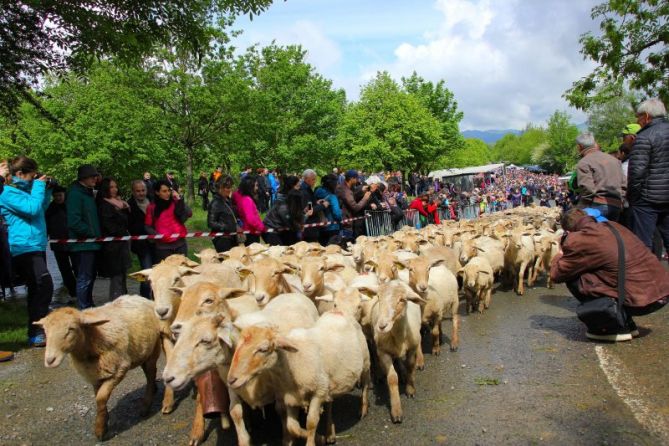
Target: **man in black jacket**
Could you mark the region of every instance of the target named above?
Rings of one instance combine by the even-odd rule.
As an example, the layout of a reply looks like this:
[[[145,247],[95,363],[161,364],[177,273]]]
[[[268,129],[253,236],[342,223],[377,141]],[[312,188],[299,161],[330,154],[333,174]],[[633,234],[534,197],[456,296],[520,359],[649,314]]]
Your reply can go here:
[[[320,223],[323,216],[323,212],[329,205],[328,201],[320,200],[316,200],[314,190],[314,186],[317,180],[317,174],[313,169],[308,169],[303,172],[302,178],[301,191],[305,213],[312,209],[312,214],[306,217],[305,224]],[[307,242],[319,242],[320,227],[313,227],[311,228],[305,228],[303,232],[303,240]]]
[[[128,201],[130,208],[130,212],[128,224],[128,230],[131,235],[146,235],[145,220],[146,212],[151,201],[148,196],[148,191],[146,185],[146,176],[144,180],[134,180],[131,184],[132,197]],[[147,240],[133,240],[131,243],[131,251],[137,255],[141,270],[151,268],[154,263],[155,256],[153,243]],[[148,299],[151,299],[151,289],[149,281],[144,281],[140,283],[140,295]]]
[[[223,175],[215,182],[215,193],[213,199],[209,204],[207,220],[208,226],[212,231],[221,232],[236,233],[237,229],[237,221],[236,210],[231,199],[233,180],[231,176],[227,175]],[[238,240],[237,235],[215,237],[212,241],[217,252],[225,252],[238,245]]]
[[[67,213],[65,203],[65,197],[66,189],[61,186],[56,186],[53,190],[52,201],[46,211],[45,215],[48,237],[54,239],[68,239]],[[71,299],[76,299],[76,281],[74,271],[74,267],[75,263],[74,258],[67,244],[50,243],[50,246],[55,256],[61,277]]]
[[[654,98],[642,102],[637,109],[637,122],[642,128],[637,134],[629,159],[628,172],[628,184],[627,193],[633,220],[632,225],[633,231],[649,249],[652,249],[653,235],[656,226],[661,234],[666,249],[669,250],[669,123],[666,118],[666,109],[664,105],[659,99]]]

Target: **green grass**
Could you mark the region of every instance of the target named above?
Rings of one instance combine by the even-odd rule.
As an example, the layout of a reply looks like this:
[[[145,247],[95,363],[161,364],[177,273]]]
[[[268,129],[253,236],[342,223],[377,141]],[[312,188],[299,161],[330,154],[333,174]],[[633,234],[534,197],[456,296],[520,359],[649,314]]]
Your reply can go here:
[[[14,302],[0,302],[0,350],[17,351],[20,349],[27,347],[27,324],[28,316],[25,300],[22,299]]]
[[[494,385],[498,385],[500,384],[500,380],[496,378],[484,377],[478,377],[475,379],[475,383],[480,386]]]

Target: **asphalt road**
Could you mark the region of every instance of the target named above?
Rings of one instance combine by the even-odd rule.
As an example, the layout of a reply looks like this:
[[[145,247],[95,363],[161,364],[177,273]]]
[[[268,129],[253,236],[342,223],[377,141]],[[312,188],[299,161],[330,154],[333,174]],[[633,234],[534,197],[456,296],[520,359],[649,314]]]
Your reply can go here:
[[[541,287],[530,289],[524,297],[499,290],[493,295],[492,307],[483,314],[462,315],[461,348],[454,353],[445,348],[441,356],[434,358],[426,347],[426,370],[417,373],[416,399],[401,398],[406,421],[396,425],[390,422],[387,396],[384,384],[377,384],[371,400],[369,415],[363,420],[357,420],[359,392],[335,401],[335,414],[339,445],[417,445],[440,444],[467,445],[534,445],[669,445],[669,311],[665,310],[636,320],[642,335],[631,342],[616,344],[598,344],[586,340],[583,327],[574,316],[575,300],[568,297],[567,289],[559,285],[554,291]],[[10,363],[0,364],[0,445],[36,444],[93,444],[94,397],[90,388],[65,361],[58,370],[44,369],[41,350],[24,350]],[[138,416],[138,400],[143,392],[142,373],[136,368],[116,390],[109,403],[110,417],[107,445],[187,444],[194,401],[188,391],[178,393],[178,406],[172,414],[160,415],[160,393],[147,419]],[[280,444],[280,423],[269,408],[265,414],[254,412],[250,428],[254,444]],[[235,444],[234,432],[221,430],[217,421],[209,421],[205,445]],[[105,284],[102,280],[95,294],[106,295]],[[449,321],[444,321],[444,333],[450,333]]]

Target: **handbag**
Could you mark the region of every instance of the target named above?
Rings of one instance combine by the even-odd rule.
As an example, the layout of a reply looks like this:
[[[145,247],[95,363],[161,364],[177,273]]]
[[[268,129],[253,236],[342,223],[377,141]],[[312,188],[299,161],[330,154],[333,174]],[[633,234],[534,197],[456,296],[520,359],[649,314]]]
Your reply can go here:
[[[587,327],[589,332],[595,334],[612,334],[619,333],[627,329],[627,318],[623,305],[625,298],[625,256],[623,243],[619,232],[611,225],[607,222],[603,223],[609,228],[616,238],[618,247],[618,299],[613,299],[606,297],[596,298],[582,303],[576,307],[577,316]]]

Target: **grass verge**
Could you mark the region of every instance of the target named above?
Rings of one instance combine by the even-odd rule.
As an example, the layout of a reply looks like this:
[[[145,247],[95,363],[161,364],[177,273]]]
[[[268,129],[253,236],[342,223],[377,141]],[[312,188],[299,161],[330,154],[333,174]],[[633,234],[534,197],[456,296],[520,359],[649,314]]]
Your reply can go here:
[[[27,325],[28,315],[25,300],[21,299],[16,301],[0,302],[0,350],[9,351],[16,351],[27,347]]]

